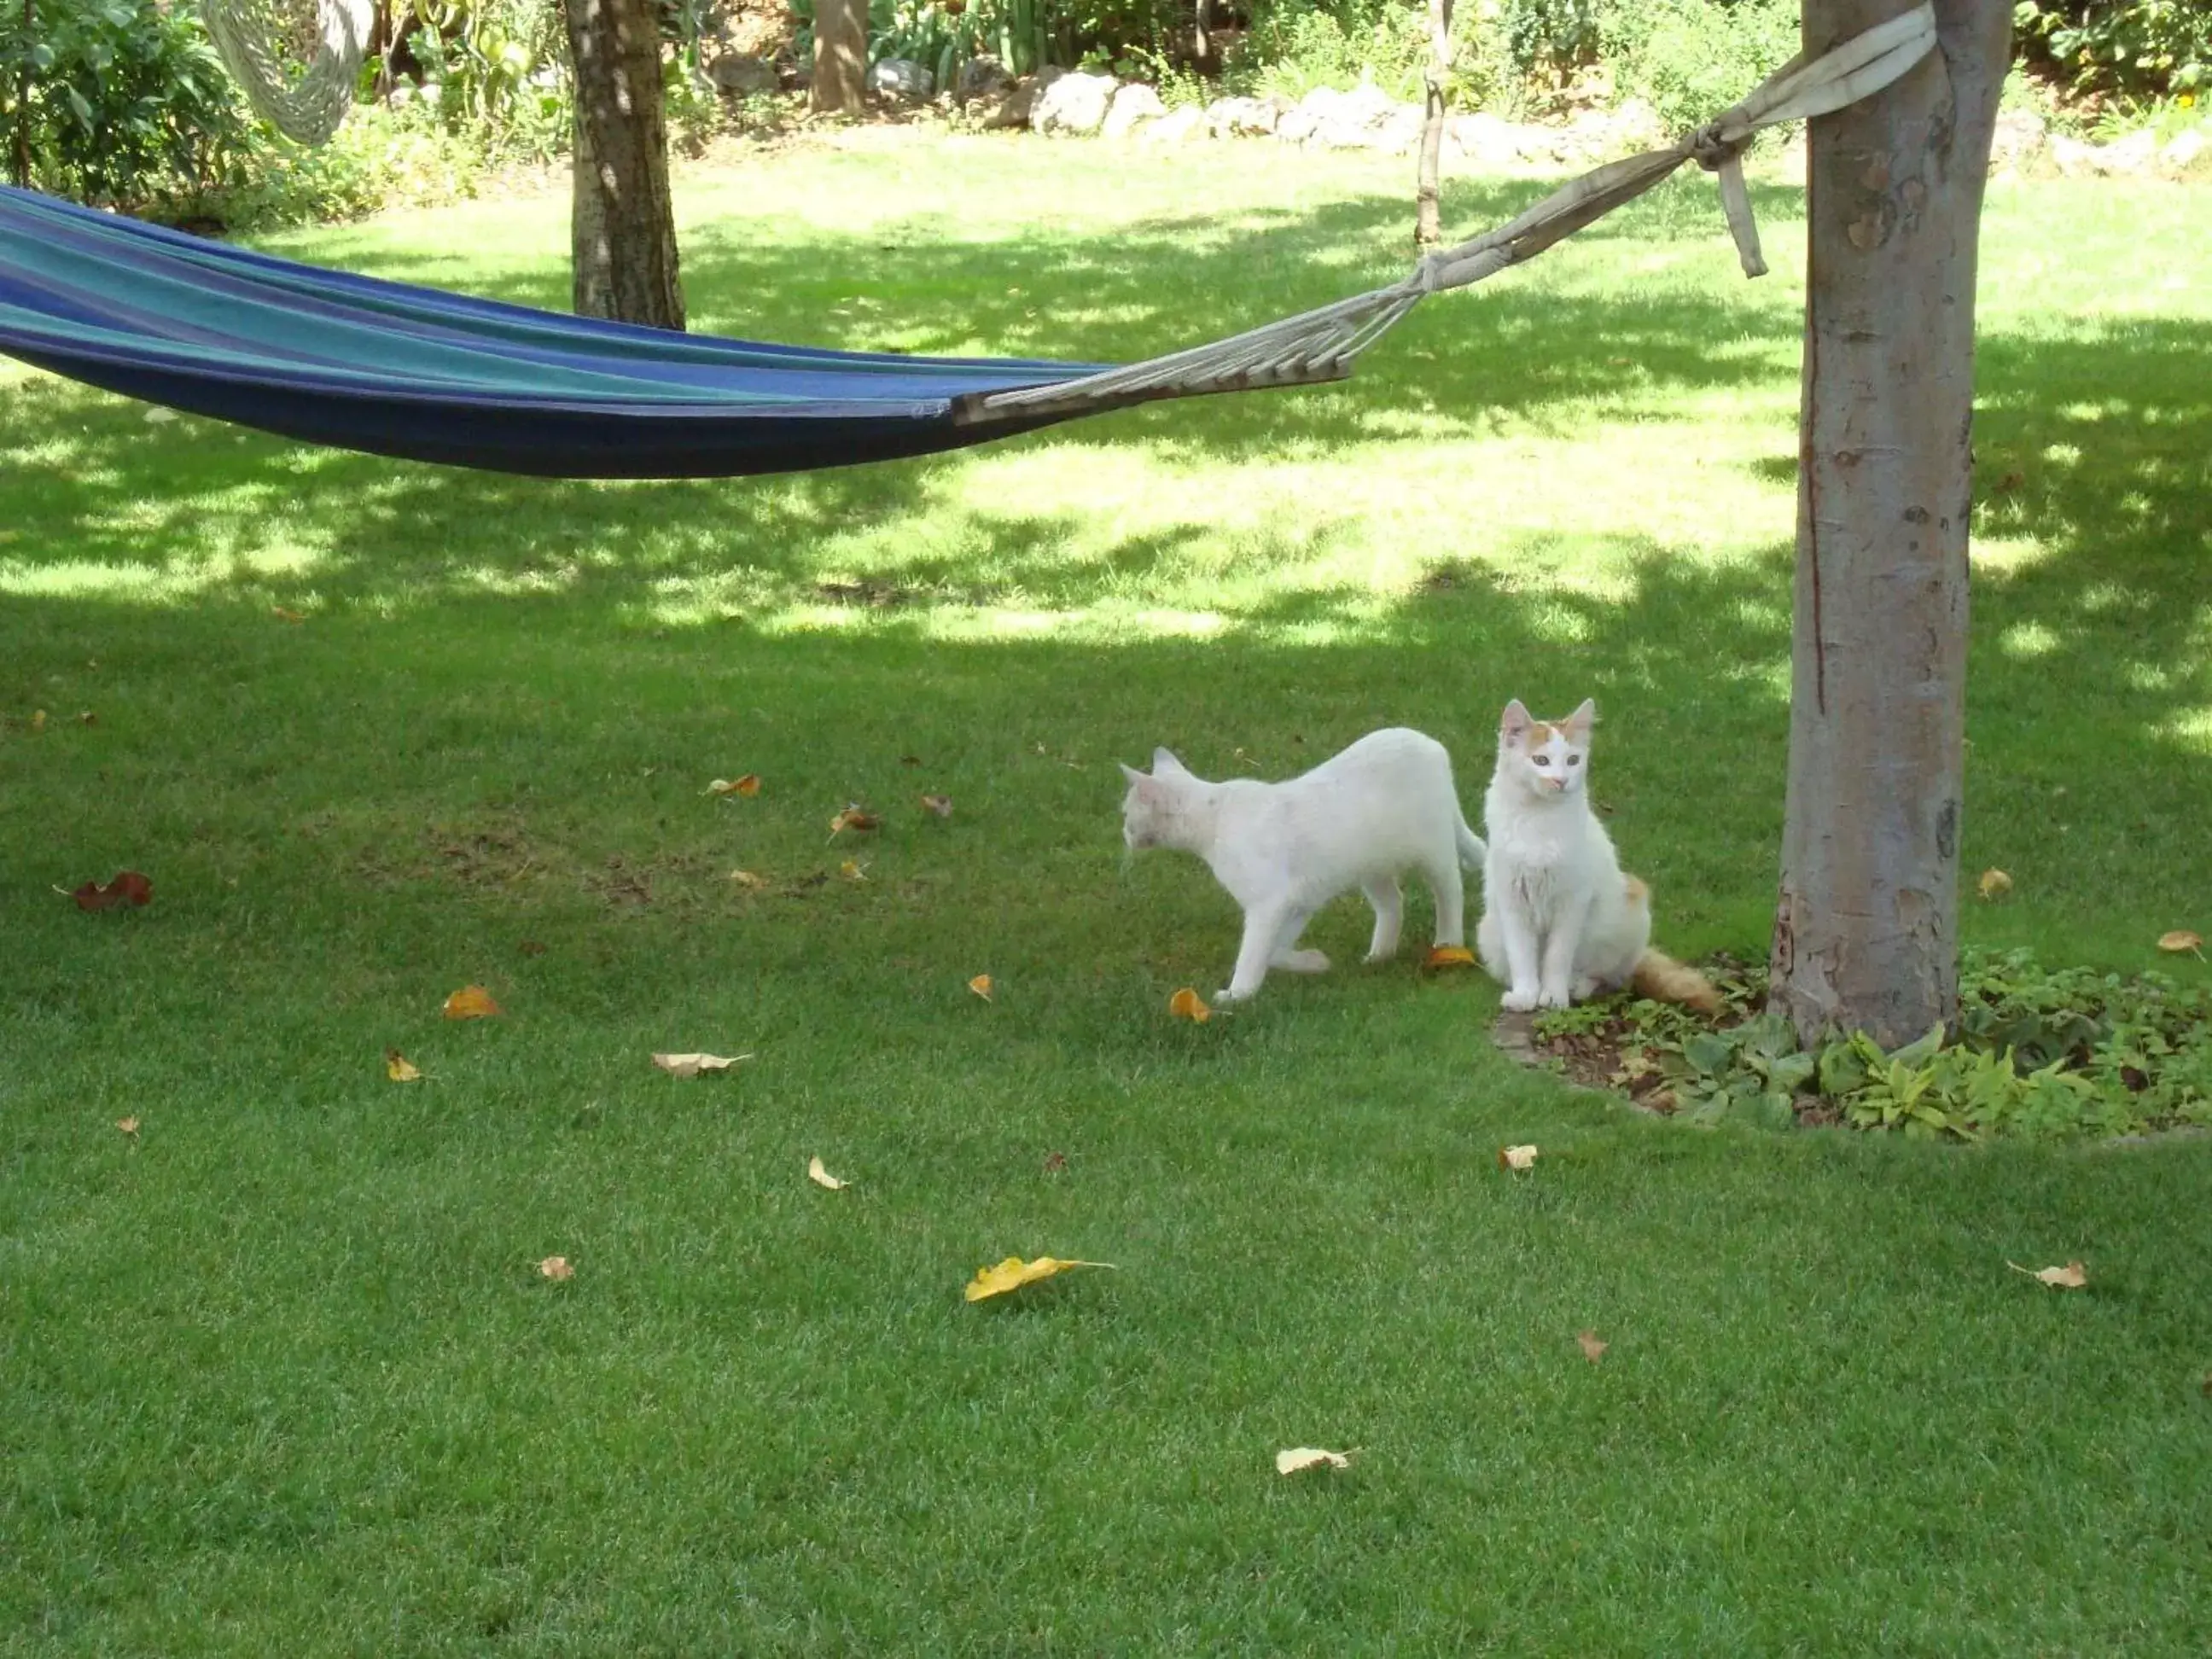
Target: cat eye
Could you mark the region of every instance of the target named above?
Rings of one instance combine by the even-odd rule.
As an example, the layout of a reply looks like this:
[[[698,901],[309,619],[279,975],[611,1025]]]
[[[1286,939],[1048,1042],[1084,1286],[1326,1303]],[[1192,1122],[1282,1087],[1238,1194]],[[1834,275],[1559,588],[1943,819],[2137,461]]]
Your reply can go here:
[[[1547,755],[1539,754],[1532,757],[1534,764],[1540,767],[1548,768],[1550,764],[1550,759]]]
[[[1582,757],[1578,755],[1571,755],[1568,758],[1568,765],[1571,767],[1580,764]]]

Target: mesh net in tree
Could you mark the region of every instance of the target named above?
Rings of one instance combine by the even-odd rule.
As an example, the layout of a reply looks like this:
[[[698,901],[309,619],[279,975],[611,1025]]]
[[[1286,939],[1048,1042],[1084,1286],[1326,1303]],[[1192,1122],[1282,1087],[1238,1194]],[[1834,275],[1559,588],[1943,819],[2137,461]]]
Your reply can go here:
[[[256,112],[288,137],[304,144],[319,144],[334,134],[352,103],[364,50],[374,26],[375,0],[202,0],[201,12],[217,50]]]

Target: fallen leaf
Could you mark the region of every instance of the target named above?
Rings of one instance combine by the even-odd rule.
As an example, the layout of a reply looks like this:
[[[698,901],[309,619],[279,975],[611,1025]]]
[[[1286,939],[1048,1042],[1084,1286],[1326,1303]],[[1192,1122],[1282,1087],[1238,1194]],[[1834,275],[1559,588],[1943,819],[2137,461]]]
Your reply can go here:
[[[534,957],[544,955],[549,948],[542,942],[532,940],[524,940],[518,946],[519,952],[526,957]]]
[[[1043,1164],[1044,1172],[1049,1176],[1064,1171],[1067,1164],[1067,1159],[1065,1152],[1053,1152],[1047,1156]]]
[[[83,710],[76,716],[79,724],[86,726],[96,725],[98,718],[95,713],[90,710]]]
[[[137,1136],[140,1127],[140,1121],[137,1116],[133,1115],[117,1120],[114,1127],[125,1135],[134,1139]]]
[[[1476,962],[1474,953],[1464,946],[1437,945],[1429,951],[1424,962],[1424,969],[1435,971],[1473,967]]]
[[[1170,1000],[1169,1011],[1172,1016],[1200,1024],[1206,1023],[1210,1018],[1211,1010],[1194,988],[1186,987],[1175,992]]]
[[[399,1049],[388,1049],[386,1057],[386,1067],[388,1079],[397,1084],[420,1080],[422,1074],[416,1066],[406,1059]]]
[[[1984,900],[1992,900],[2010,893],[2014,884],[2008,873],[1999,869],[1990,868],[1983,872],[1978,881],[1978,890]]]
[[[757,796],[760,790],[761,783],[757,775],[748,774],[735,780],[715,779],[711,781],[704,793],[718,796],[734,793],[747,798]]]
[[[456,991],[445,1000],[442,1011],[445,1018],[455,1020],[474,1019],[498,1016],[502,1011],[487,989],[478,985],[471,985]]]
[[[1539,1148],[1534,1145],[1520,1145],[1502,1148],[1497,1156],[1499,1168],[1513,1171],[1525,1171],[1530,1169],[1539,1155]]]
[[[553,1255],[542,1260],[538,1265],[541,1275],[550,1280],[559,1282],[570,1279],[574,1274],[574,1267],[564,1255]]]
[[[830,821],[830,829],[831,840],[845,830],[866,831],[878,828],[880,821],[878,816],[866,811],[856,804],[853,804],[838,811]]]
[[[943,819],[949,819],[953,811],[953,804],[950,797],[942,794],[925,793],[921,798],[921,804],[926,810]]]
[[[2203,938],[2198,933],[2188,930],[2173,930],[2162,934],[2157,942],[2160,951],[2170,953],[2193,953],[2203,958]]]
[[[828,1172],[821,1158],[817,1156],[811,1158],[807,1170],[808,1177],[816,1184],[830,1190],[842,1189],[848,1184],[846,1181],[833,1176]]]
[[[923,763],[918,756],[911,755],[902,755],[900,758],[900,763],[904,766],[912,767],[919,767]]]
[[[276,619],[290,624],[302,624],[307,618],[304,614],[283,606],[274,606],[271,613]]]
[[[2030,1275],[2048,1286],[2070,1289],[2085,1287],[2087,1281],[2084,1264],[2077,1260],[2069,1262],[2063,1267],[2047,1267],[2039,1270],[2033,1270],[2008,1261],[2007,1265],[2017,1272]]]
[[[839,873],[842,878],[854,882],[863,882],[866,879],[864,867],[855,860],[847,860],[841,864]]]
[[[988,1002],[993,1000],[993,980],[989,974],[979,974],[968,981],[968,989]]]
[[[29,722],[29,728],[33,732],[42,732],[47,724],[48,717],[47,711],[41,708],[34,711]]]
[[[1593,1364],[1597,1364],[1610,1345],[1597,1336],[1594,1331],[1586,1329],[1577,1333],[1577,1340],[1585,1358]]]
[[[2025,481],[2023,473],[2015,470],[2006,473],[1998,480],[1996,488],[1998,491],[2008,491],[2020,488]]]
[[[1025,1263],[1019,1257],[1009,1256],[995,1267],[979,1268],[974,1279],[964,1289],[965,1299],[971,1303],[1008,1293],[1029,1284],[1076,1268],[1111,1268],[1114,1264],[1042,1257]]]
[[[125,906],[143,906],[149,902],[153,893],[150,880],[140,872],[124,870],[105,886],[88,881],[70,895],[81,910],[95,911]]]
[[[749,1054],[725,1057],[706,1053],[655,1053],[651,1056],[653,1065],[682,1079],[727,1071],[738,1063],[753,1057]]]
[[[1350,1468],[1352,1451],[1340,1452],[1316,1448],[1300,1447],[1279,1450],[1276,1455],[1275,1463],[1279,1474],[1286,1476],[1323,1467],[1339,1470]]]

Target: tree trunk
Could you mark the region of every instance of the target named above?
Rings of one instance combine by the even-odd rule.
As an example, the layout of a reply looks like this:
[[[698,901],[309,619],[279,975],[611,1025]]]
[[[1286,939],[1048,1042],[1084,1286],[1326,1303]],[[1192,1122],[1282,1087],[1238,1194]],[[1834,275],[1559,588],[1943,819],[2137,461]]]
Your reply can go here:
[[[817,0],[810,106],[816,112],[857,117],[864,112],[867,49],[868,0]]]
[[[32,48],[36,37],[33,0],[23,0],[23,58],[18,79],[14,116],[12,167],[15,187],[28,190],[31,181],[30,123],[30,95],[33,78]]]
[[[1979,219],[1999,88],[2008,64],[2010,0],[1936,0],[1940,48],[1885,91],[1809,124],[1808,307],[1802,372],[1790,740],[1780,897],[1771,954],[1771,1000],[1808,1042],[1827,1026],[1865,1030],[1887,1045],[1914,1038],[1957,1013],[1957,868],[1962,798],[1975,284]],[[1803,44],[1808,58],[1899,12],[1902,0],[1804,0]]]
[[[657,15],[649,0],[564,0],[564,11],[577,84],[572,222],[574,309],[579,313],[682,331],[685,319],[668,177],[667,146],[662,96],[662,64]]]
[[[1425,112],[1420,142],[1417,190],[1417,243],[1423,247],[1434,246],[1441,239],[1439,179],[1441,149],[1446,117],[1446,82],[1451,64],[1452,0],[1429,0],[1431,58],[1425,71]]]

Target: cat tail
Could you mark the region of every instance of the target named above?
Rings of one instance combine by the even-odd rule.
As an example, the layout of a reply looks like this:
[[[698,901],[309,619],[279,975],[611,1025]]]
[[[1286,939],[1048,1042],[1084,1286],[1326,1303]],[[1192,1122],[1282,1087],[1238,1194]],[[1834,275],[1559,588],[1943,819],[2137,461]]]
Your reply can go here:
[[[1486,860],[1486,847],[1483,841],[1474,835],[1462,817],[1458,823],[1456,834],[1458,854],[1462,867],[1470,871],[1481,871]]]
[[[1709,1017],[1717,1016],[1723,1009],[1721,996],[1709,980],[1698,969],[1678,962],[1658,951],[1648,948],[1638,960],[1632,979],[1632,987],[1638,995],[1652,1000],[1677,1004]]]

